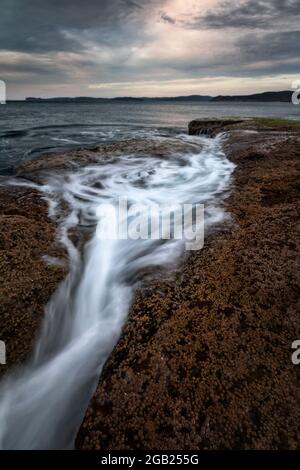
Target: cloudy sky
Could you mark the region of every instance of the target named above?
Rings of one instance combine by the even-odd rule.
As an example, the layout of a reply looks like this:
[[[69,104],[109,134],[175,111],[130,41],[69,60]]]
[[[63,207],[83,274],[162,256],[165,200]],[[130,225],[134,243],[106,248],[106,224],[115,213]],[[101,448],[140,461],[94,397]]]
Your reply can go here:
[[[96,0],[0,0],[0,78],[6,82],[9,99],[21,99],[27,96],[132,96],[172,96],[182,94],[238,94],[259,91],[289,89],[293,81],[300,78],[300,0]]]

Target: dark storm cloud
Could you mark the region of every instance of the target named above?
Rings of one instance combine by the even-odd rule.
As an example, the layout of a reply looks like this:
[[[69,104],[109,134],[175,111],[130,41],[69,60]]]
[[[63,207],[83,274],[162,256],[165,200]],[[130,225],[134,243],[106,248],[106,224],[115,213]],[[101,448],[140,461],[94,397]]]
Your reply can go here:
[[[128,4],[130,6],[132,6],[136,8],[143,9],[143,6],[133,1],[129,0],[124,0],[124,2]]]
[[[68,62],[65,60],[56,67],[51,66],[52,64],[47,61],[37,60],[33,57],[28,57],[24,58],[23,56],[16,61],[11,62],[4,59],[1,60],[1,72],[5,71],[5,75],[10,77],[20,75],[31,78],[36,75],[45,78],[57,78],[62,79],[72,75],[74,73],[74,69],[81,68],[89,68],[94,66],[94,62],[80,57],[75,61]]]
[[[196,18],[186,25],[194,26],[198,25],[210,28],[227,28],[229,27],[240,28],[244,27],[249,28],[272,27],[274,21],[282,20],[287,17],[291,18],[296,15],[300,15],[300,0],[268,0],[264,1],[258,0],[243,0],[242,2],[238,1],[223,1],[217,9],[209,11],[206,15]]]
[[[163,12],[161,12],[161,16],[160,17],[163,22],[172,24],[176,24],[176,20],[174,19],[170,16]]]
[[[13,85],[19,94],[26,95],[28,90],[38,95],[40,90],[46,95],[50,88],[56,93],[89,93],[89,86],[100,85],[98,94],[102,93],[102,86],[112,84],[111,90],[107,94],[120,93],[116,87],[124,82],[134,84],[131,93],[135,94],[134,83],[140,82],[185,79],[200,80],[206,77],[254,77],[300,73],[300,61],[298,55],[299,42],[300,0],[220,0],[214,8],[203,13],[203,2],[160,0],[0,0],[0,78]]]
[[[235,47],[234,51],[230,51],[223,62],[214,61],[211,65],[211,70],[220,73],[229,74],[233,76],[237,74],[241,76],[247,75],[252,77],[265,74],[293,74],[300,72],[299,46],[300,34],[298,27],[300,19],[300,0],[227,0],[220,2],[216,8],[209,10],[203,15],[195,14],[193,18],[173,18],[174,23],[188,29],[201,30],[212,30],[219,31],[223,34],[229,34],[229,29],[235,29],[232,43]],[[291,31],[286,29],[291,27]]]
[[[1,0],[0,29],[0,49],[27,52],[74,51],[82,48],[82,35],[90,31],[93,38],[101,42],[108,43],[116,41],[123,36],[127,21],[134,16],[135,12],[143,10],[141,4],[132,0],[42,0]]]
[[[243,57],[252,61],[267,60],[278,60],[283,59],[286,61],[299,57],[300,30],[295,31],[289,31],[273,33],[264,33],[247,35],[241,38],[239,45]],[[298,68],[300,63],[298,59]]]

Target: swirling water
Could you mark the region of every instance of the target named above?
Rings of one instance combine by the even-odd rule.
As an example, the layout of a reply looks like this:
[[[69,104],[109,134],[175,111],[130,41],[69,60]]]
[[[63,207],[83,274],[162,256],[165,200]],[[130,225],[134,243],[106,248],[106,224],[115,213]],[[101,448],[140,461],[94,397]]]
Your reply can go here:
[[[144,103],[120,102],[97,103],[93,104],[81,103],[41,103],[19,102],[0,106],[0,174],[11,174],[21,161],[33,158],[47,152],[57,149],[94,145],[100,142],[120,140],[130,137],[145,137],[155,135],[172,135],[186,131],[188,122],[195,118],[247,117],[255,116],[268,117],[281,117],[293,119],[300,119],[300,106],[296,106],[290,103],[249,103],[195,102],[183,103],[153,102]]]
[[[43,325],[31,358],[27,363],[8,376],[0,385],[0,446],[4,449],[67,449],[73,447],[75,437],[90,399],[97,385],[102,368],[118,339],[132,300],[138,273],[149,266],[172,266],[184,251],[184,240],[102,240],[97,237],[95,228],[98,221],[97,208],[102,202],[116,204],[119,197],[126,196],[130,204],[138,202],[148,207],[153,204],[198,203],[205,203],[205,229],[223,221],[225,216],[221,202],[222,196],[229,183],[231,174],[234,166],[226,158],[222,150],[222,138],[191,137],[179,135],[177,139],[191,140],[200,150],[192,153],[175,154],[168,158],[153,156],[125,155],[98,165],[87,166],[70,173],[50,173],[42,185],[37,186],[49,202],[50,215],[59,223],[58,236],[68,252],[70,268],[67,277],[59,287],[46,307]],[[80,226],[90,227],[91,236],[82,253],[76,247],[69,236],[70,230]],[[68,205],[68,211],[61,212],[61,204],[64,200]]]
[[[126,196],[130,204],[138,202],[148,206],[152,204],[205,203],[205,230],[224,220],[225,215],[222,206],[222,197],[229,184],[233,166],[222,152],[221,139],[191,138],[179,134],[185,132],[188,121],[198,117],[247,116],[267,116],[299,118],[299,108],[290,104],[274,103],[265,104],[219,103],[157,104],[48,104],[12,103],[0,108],[0,175],[11,175],[21,161],[37,157],[42,158],[43,153],[63,148],[86,147],[100,143],[132,138],[160,139],[165,136],[191,140],[200,145],[197,153],[174,154],[171,158],[135,155],[126,155],[104,163],[83,168],[72,173],[51,173],[43,184],[37,187],[48,200],[50,214],[58,224],[57,236],[65,247],[69,258],[69,272],[45,308],[44,321],[31,357],[27,363],[6,377],[0,385],[0,447],[4,449],[65,449],[74,447],[74,440],[89,401],[96,387],[102,368],[118,339],[132,300],[139,272],[147,267],[174,265],[184,250],[184,241],[170,240],[163,243],[153,240],[101,240],[96,237],[95,228],[98,221],[97,207],[104,202],[115,204],[119,197]],[[71,230],[85,228],[89,230],[90,238],[82,252],[72,243]],[[63,201],[69,207],[69,211],[60,211]]]

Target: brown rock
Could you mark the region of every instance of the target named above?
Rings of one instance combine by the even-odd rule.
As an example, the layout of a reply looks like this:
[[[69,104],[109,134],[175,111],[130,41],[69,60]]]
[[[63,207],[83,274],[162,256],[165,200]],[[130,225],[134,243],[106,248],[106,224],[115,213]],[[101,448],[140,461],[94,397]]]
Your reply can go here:
[[[32,343],[43,316],[43,308],[65,273],[61,267],[53,266],[47,266],[42,257],[46,254],[51,255],[62,254],[54,244],[55,232],[55,227],[47,216],[47,204],[41,198],[37,191],[31,189],[2,185],[0,189],[0,275],[1,279],[0,296],[0,316],[1,320],[0,339],[5,342],[7,355],[6,359],[7,365],[0,365],[0,374],[4,373],[7,369],[25,360],[32,347]]]
[[[235,119],[197,119],[190,122],[188,127],[190,135],[205,135],[211,137],[215,136],[219,133],[227,130],[243,123],[247,120]]]
[[[56,226],[48,217],[48,208],[40,193],[33,189],[9,185],[7,178],[1,178],[0,195],[0,273],[1,279],[0,296],[1,300],[0,311],[0,340],[5,341],[7,352],[7,365],[0,365],[0,374],[25,360],[31,350],[43,316],[44,307],[60,282],[66,274],[66,269],[60,266],[47,265],[43,259],[45,255],[65,257],[65,253],[55,242],[55,234]],[[36,182],[42,182],[47,174],[59,170],[71,170],[87,164],[99,163],[107,158],[115,158],[124,154],[146,154],[154,156],[163,154],[167,159],[173,152],[198,151],[199,147],[193,144],[173,139],[163,138],[159,140],[149,140],[135,139],[109,144],[103,144],[91,149],[83,149],[46,155],[38,159],[24,162],[18,169],[17,177]],[[81,248],[90,234],[83,231],[74,230],[69,233],[74,243]]]
[[[225,205],[233,216],[233,223],[208,238],[202,251],[192,253],[186,260],[181,275],[177,274],[174,281],[154,282],[138,293],[121,338],[107,363],[77,439],[77,449],[194,449],[299,449],[300,395],[300,369],[291,363],[291,343],[300,337],[299,267],[300,165],[300,137],[298,132],[278,131],[264,131],[259,133],[231,132],[225,146],[230,159],[236,163],[232,192]]]

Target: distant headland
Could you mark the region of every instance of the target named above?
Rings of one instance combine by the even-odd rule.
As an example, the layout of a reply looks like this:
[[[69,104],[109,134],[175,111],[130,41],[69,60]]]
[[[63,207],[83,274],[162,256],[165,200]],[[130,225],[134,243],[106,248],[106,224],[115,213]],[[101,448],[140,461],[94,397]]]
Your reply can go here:
[[[42,98],[30,97],[26,98],[26,102],[40,103],[40,102],[63,103],[87,103],[110,102],[187,102],[291,102],[293,91],[286,90],[277,92],[272,91],[248,95],[217,96],[215,97],[204,95],[195,95],[171,97],[123,97],[107,98],[87,97],[83,96],[79,97],[64,97]]]

